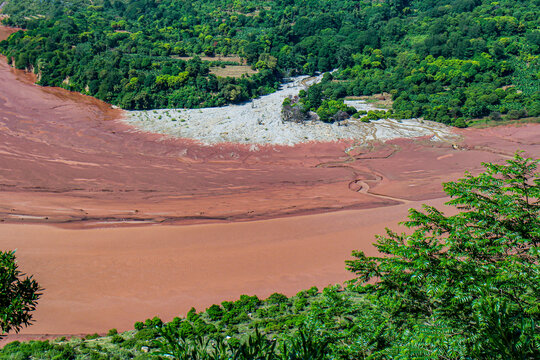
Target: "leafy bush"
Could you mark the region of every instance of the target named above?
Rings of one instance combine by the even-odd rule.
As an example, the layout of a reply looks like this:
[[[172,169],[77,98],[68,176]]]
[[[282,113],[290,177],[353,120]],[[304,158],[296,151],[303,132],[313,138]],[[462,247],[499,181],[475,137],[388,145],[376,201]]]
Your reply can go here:
[[[151,340],[155,338],[156,334],[155,330],[152,328],[146,328],[139,331],[138,330],[134,336],[135,341],[136,340],[140,340],[145,341]],[[158,326],[160,325],[155,325]]]
[[[288,299],[285,295],[278,293],[272,293],[266,300],[266,302],[269,304],[280,304],[288,301]]]
[[[215,321],[220,320],[223,314],[223,309],[218,305],[214,304],[206,310],[206,312],[208,315],[210,319]]]
[[[370,294],[390,315],[394,323],[416,330],[409,334],[403,333],[405,343],[396,343],[394,350],[404,351],[408,346],[406,342],[415,339],[417,347],[433,353],[430,337],[420,338],[427,333],[417,329],[426,327],[442,336],[438,352],[450,351],[443,334],[454,334],[452,339],[458,339],[460,351],[476,358],[499,358],[504,354],[510,358],[534,358],[540,355],[537,344],[540,338],[530,327],[540,320],[540,309],[538,305],[538,285],[540,281],[538,245],[540,241],[540,179],[536,173],[538,161],[523,158],[518,154],[505,165],[485,164],[486,172],[476,176],[469,175],[458,181],[444,184],[444,189],[452,198],[449,204],[465,210],[453,216],[446,216],[434,207],[424,206],[425,213],[411,208],[409,218],[404,224],[414,230],[411,235],[399,234],[387,230],[387,237],[379,237],[375,246],[384,256],[367,257],[360,251],[352,252],[356,259],[347,261],[348,268],[358,276],[355,281],[358,290]],[[374,283],[369,283],[372,278],[380,279]]]
[[[124,340],[124,339],[121,335],[115,334],[114,334],[111,339],[111,343],[116,344],[122,343]]]
[[[15,251],[0,251],[0,339],[7,333],[14,329],[17,333],[23,327],[30,325],[32,318],[31,312],[35,309],[42,290],[37,282],[30,276],[24,276],[18,268],[15,258]]]

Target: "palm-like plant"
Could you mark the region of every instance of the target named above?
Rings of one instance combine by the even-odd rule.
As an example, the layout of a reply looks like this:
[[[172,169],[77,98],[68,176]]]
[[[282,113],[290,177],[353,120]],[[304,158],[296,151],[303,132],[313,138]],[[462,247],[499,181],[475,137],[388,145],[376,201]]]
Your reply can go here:
[[[298,331],[293,334],[288,341],[283,342],[282,359],[285,360],[321,360],[325,358],[328,352],[329,343],[329,339],[311,328],[300,327]]]

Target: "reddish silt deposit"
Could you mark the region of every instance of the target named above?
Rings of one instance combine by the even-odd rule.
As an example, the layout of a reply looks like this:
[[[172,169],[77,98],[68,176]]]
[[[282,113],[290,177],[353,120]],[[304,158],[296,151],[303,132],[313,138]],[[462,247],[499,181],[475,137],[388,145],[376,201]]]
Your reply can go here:
[[[453,150],[452,144],[432,142],[427,139],[401,139],[378,144],[362,144],[345,153],[354,142],[311,143],[290,147],[267,146],[252,152],[248,145],[226,144],[206,147],[189,140],[167,139],[161,136],[137,132],[119,121],[123,112],[95,99],[58,88],[44,88],[33,84],[34,77],[0,62],[0,69],[0,130],[0,219],[9,222],[39,222],[82,226],[109,225],[131,222],[184,223],[260,219],[287,215],[312,213],[333,210],[368,208],[398,204],[404,200],[421,200],[442,196],[441,182],[457,178],[466,170],[478,169],[481,161],[496,161],[511,155],[514,149],[521,148],[533,154],[538,146],[522,140],[532,136],[538,127],[532,126],[464,131],[463,150]]]
[[[215,302],[234,299],[244,292],[264,297],[276,291],[291,295],[304,288],[342,282],[351,276],[344,269],[344,261],[355,247],[373,253],[373,236],[406,217],[408,207],[418,207],[424,202],[441,206],[444,201],[441,183],[461,177],[465,171],[479,172],[482,162],[502,162],[520,148],[528,156],[540,156],[540,126],[534,125],[458,130],[460,137],[455,143],[433,142],[426,138],[393,140],[385,143],[361,144],[350,142],[311,143],[290,147],[268,146],[252,152],[249,146],[232,144],[204,146],[189,140],[168,139],[161,136],[139,132],[120,122],[123,112],[92,98],[57,88],[34,86],[35,76],[10,68],[2,58],[0,62],[0,221],[0,249],[16,249],[22,270],[35,275],[46,290],[36,313],[36,324],[23,331],[27,334],[65,334],[101,332],[113,327],[127,331],[134,322],[158,315],[168,320],[194,306],[201,310]],[[142,226],[164,223],[172,226]]]

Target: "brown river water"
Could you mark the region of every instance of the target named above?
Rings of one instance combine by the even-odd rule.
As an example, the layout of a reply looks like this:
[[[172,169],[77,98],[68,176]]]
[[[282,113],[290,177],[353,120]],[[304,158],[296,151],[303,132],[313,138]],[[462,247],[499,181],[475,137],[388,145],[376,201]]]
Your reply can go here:
[[[35,324],[21,332],[23,339],[70,334],[102,332],[114,327],[123,330],[131,329],[134,322],[158,315],[167,320],[186,313],[192,306],[202,310],[214,303],[235,299],[243,293],[265,297],[276,291],[291,295],[304,288],[340,283],[350,278],[343,265],[353,249],[361,249],[374,255],[374,235],[404,219],[410,206],[418,208],[424,203],[440,206],[446,201],[440,182],[458,179],[465,171],[478,172],[483,161],[501,162],[520,149],[530,156],[540,156],[540,125],[531,125],[459,130],[455,144],[431,141],[427,138],[394,140],[385,143],[357,144],[353,142],[311,143],[290,147],[268,146],[252,152],[248,146],[232,144],[205,146],[183,139],[169,139],[158,135],[139,132],[121,122],[123,112],[92,98],[58,88],[45,88],[34,84],[35,75],[10,68],[3,57],[0,61],[0,250],[16,249],[21,269],[35,277],[45,289],[35,314]],[[0,40],[15,30],[0,27]]]

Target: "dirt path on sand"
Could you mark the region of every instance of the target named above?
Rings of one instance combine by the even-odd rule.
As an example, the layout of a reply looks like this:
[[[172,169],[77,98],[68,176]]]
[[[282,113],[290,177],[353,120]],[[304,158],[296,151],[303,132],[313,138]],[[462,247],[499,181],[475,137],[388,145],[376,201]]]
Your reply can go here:
[[[460,138],[456,145],[424,138],[395,140],[384,143],[362,144],[346,142],[304,144],[293,147],[268,146],[252,152],[247,145],[225,144],[209,147],[184,140],[173,140],[136,131],[117,120],[124,114],[95,99],[56,88],[43,88],[33,84],[34,76],[10,68],[2,58],[0,64],[0,222],[0,249],[17,249],[22,270],[35,275],[46,289],[36,313],[36,324],[25,330],[25,334],[102,332],[112,327],[127,330],[136,321],[156,315],[169,319],[175,315],[184,313],[192,306],[202,309],[213,303],[236,298],[243,293],[266,296],[276,291],[291,295],[303,288],[341,282],[349,278],[343,262],[355,247],[372,252],[373,235],[405,218],[408,208],[424,201],[440,206],[442,194],[441,182],[460,178],[465,170],[477,172],[482,161],[502,161],[520,148],[529,156],[540,156],[540,126],[501,127],[483,130],[469,129],[457,131]],[[187,226],[147,226],[158,223],[179,224],[206,223]]]

